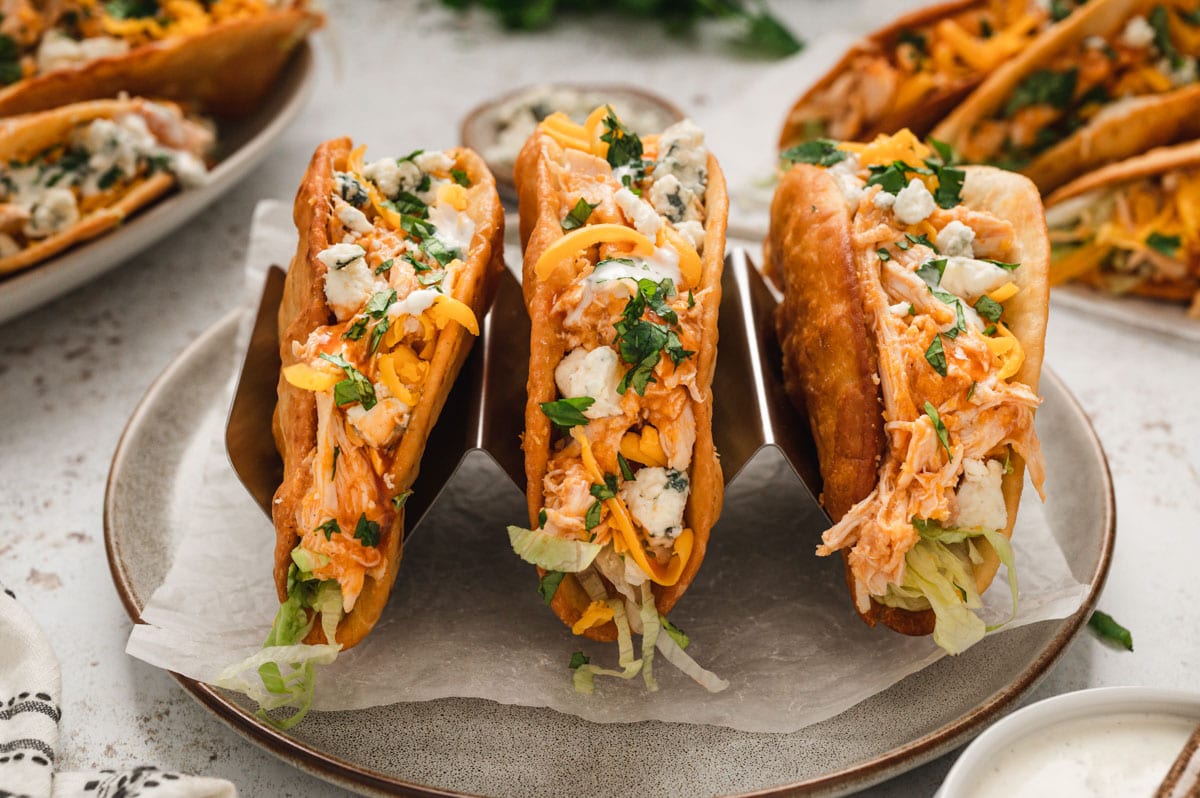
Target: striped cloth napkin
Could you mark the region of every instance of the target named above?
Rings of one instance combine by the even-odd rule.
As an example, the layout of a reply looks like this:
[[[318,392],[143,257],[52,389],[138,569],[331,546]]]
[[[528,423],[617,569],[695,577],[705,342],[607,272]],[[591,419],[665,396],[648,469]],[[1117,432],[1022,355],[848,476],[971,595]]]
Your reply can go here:
[[[61,713],[61,671],[53,650],[29,613],[17,602],[14,594],[0,583],[0,798],[237,798],[236,786],[223,780],[185,776],[146,766],[123,771],[105,770],[94,772],[56,772]]]

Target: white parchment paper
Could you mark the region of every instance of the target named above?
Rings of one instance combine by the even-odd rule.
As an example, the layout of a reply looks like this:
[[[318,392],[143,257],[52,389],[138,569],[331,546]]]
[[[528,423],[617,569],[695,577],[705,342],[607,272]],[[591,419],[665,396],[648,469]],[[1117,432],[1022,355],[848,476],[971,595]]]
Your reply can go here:
[[[567,664],[574,650],[615,668],[616,648],[573,636],[536,595],[536,571],[510,551],[504,525],[525,522],[525,501],[515,485],[485,456],[476,454],[464,464],[439,502],[406,542],[399,578],[384,616],[367,640],[319,673],[315,710],[340,710],[458,696],[551,708],[597,722],[662,721],[712,724],[753,732],[791,732],[839,713],[943,656],[929,638],[909,638],[861,623],[852,609],[839,558],[815,558],[819,522],[781,456],[768,449],[748,465],[727,491],[725,508],[696,581],[670,617],[692,637],[691,655],[732,684],[725,692],[710,695],[659,658],[655,667],[661,690],[647,694],[640,678],[629,682],[599,679],[594,696],[575,694]],[[170,539],[177,542],[173,566],[132,630],[126,652],[144,661],[204,681],[260,648],[278,605],[272,577],[273,526],[236,479],[223,448],[223,432],[233,380],[196,431],[176,473]],[[1025,492],[1015,537],[1022,606],[1013,626],[1068,616],[1078,608],[1086,589],[1072,575],[1031,488]],[[270,201],[257,208],[249,253],[247,314],[256,308],[263,264],[288,262],[294,242],[288,206]],[[1010,606],[1002,572],[986,595],[988,620],[1003,619]],[[242,352],[231,352],[229,367],[232,379]]]

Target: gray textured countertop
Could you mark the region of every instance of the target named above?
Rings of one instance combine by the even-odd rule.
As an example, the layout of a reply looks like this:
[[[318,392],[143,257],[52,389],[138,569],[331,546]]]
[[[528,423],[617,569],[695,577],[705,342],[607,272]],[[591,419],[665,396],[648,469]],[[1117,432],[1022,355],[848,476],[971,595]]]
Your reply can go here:
[[[479,14],[462,23],[433,3],[375,2],[331,4],[336,25],[318,39],[318,73],[313,100],[267,161],[192,223],[103,278],[0,327],[0,531],[0,580],[11,586],[48,632],[64,665],[63,768],[120,767],[145,763],[233,780],[247,796],[334,795],[342,792],[289,767],[235,735],[190,699],[167,674],[123,654],[130,623],[112,587],[104,553],[101,508],[109,462],[125,422],[150,383],[180,350],[236,303],[250,214],[258,198],[292,198],[299,175],[318,141],[344,133],[396,152],[457,143],[457,122],[471,106],[504,90],[541,79],[641,81],[673,98],[706,127],[721,125],[722,97],[733,97],[767,67],[721,54],[718,44],[699,49],[661,39],[653,26],[627,26],[603,38],[576,22],[554,36],[502,36]],[[1047,341],[1047,364],[1062,376],[1091,416],[1110,458],[1118,508],[1118,540],[1102,606],[1134,631],[1135,653],[1117,652],[1084,633],[1029,700],[1090,686],[1136,684],[1187,687],[1200,662],[1200,639],[1195,634],[1200,587],[1193,568],[1200,559],[1200,346],[1054,306]],[[774,3],[810,38],[853,8],[862,12],[856,24],[840,18],[842,28],[864,30],[885,17],[884,3]],[[873,790],[876,795],[931,795],[954,759],[950,755]],[[760,123],[775,130],[782,109]]]

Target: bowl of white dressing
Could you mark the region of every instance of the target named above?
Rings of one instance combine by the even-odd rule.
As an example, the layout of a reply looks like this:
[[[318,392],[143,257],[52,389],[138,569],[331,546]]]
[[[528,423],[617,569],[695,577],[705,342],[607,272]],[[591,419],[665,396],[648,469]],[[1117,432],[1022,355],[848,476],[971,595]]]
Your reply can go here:
[[[997,723],[968,746],[948,774],[936,798],[1019,798],[1049,796],[1059,798],[1152,797],[1200,721],[1200,694],[1147,687],[1112,687],[1091,689],[1057,696],[1025,707]]]

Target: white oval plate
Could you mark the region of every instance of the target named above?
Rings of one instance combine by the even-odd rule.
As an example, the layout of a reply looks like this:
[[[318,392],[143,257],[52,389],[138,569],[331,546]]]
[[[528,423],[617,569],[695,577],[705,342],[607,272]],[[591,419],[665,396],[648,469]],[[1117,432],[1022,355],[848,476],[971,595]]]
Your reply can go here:
[[[1081,608],[1068,618],[1023,626],[986,639],[961,656],[944,658],[837,716],[790,734],[756,734],[703,725],[662,723],[595,724],[545,708],[503,705],[484,700],[458,698],[313,714],[295,729],[282,733],[256,719],[251,701],[181,676],[175,676],[189,693],[239,734],[301,769],[363,794],[470,795],[838,795],[862,789],[924,763],[963,743],[1009,709],[1048,672],[1089,616],[1104,580],[1113,546],[1115,520],[1111,483],[1104,454],[1083,412],[1060,381],[1048,370],[1043,376],[1038,428],[1049,470],[1072,474],[1072,489],[1047,506],[1047,516],[1077,577],[1091,586]],[[169,570],[178,544],[176,514],[188,511],[180,498],[195,488],[186,464],[209,417],[223,415],[239,319],[236,310],[200,337],[167,368],[134,413],[115,453],[105,500],[106,549],[116,588],[134,622]],[[449,512],[423,532],[423,541],[459,541],[446,532],[469,523]],[[452,559],[454,553],[437,550],[424,560],[431,566]],[[720,525],[733,535],[738,521],[725,518]]]
[[[279,137],[304,106],[312,90],[314,67],[311,45],[305,41],[285,66],[276,86],[257,112],[247,118],[221,125],[218,144],[223,157],[210,172],[208,180],[203,186],[175,193],[139,212],[129,221],[112,232],[72,248],[49,260],[0,280],[0,324],[77,287],[120,265],[193,217],[222,195],[263,160]]]

